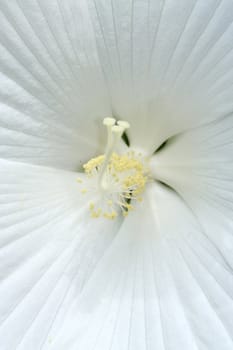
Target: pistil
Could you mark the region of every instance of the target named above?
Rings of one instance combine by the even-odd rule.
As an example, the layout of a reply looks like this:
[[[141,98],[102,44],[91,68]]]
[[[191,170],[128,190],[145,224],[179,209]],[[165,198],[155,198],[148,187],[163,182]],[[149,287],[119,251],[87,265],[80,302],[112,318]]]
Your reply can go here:
[[[103,191],[106,191],[108,188],[108,184],[106,180],[106,171],[110,161],[111,157],[119,142],[125,130],[129,128],[129,123],[125,121],[118,121],[116,125],[116,120],[113,118],[106,118],[103,120],[103,124],[107,127],[107,144],[104,157],[104,161],[101,167],[101,169],[99,177],[99,184]]]
[[[81,181],[77,178],[78,183],[82,184],[81,193],[86,196],[90,197],[89,208],[91,213],[91,217],[96,218],[101,217],[113,219],[121,213],[125,216],[129,214],[127,213],[134,208],[133,201],[141,201],[143,192],[150,176],[150,172],[146,159],[132,150],[122,155],[118,154],[116,151],[117,146],[125,130],[130,127],[129,123],[125,121],[117,121],[113,118],[104,118],[103,123],[107,129],[107,144],[104,154],[91,159],[83,166],[87,176],[85,181]]]

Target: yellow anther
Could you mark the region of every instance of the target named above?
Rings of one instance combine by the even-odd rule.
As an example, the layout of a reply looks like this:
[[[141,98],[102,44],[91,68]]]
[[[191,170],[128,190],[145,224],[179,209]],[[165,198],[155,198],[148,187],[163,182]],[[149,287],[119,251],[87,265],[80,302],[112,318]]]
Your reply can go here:
[[[77,178],[77,182],[80,183],[84,182],[83,181],[81,178]]]
[[[100,155],[100,156],[93,158],[87,162],[87,163],[83,165],[83,167],[86,173],[90,175],[91,173],[92,175],[93,170],[99,170],[100,167],[103,162],[105,157],[104,155]]]
[[[117,213],[114,211],[109,213],[105,212],[104,215],[104,217],[108,219],[112,219],[112,220],[116,218],[117,217]]]
[[[87,190],[88,189],[85,188],[81,189],[81,193],[84,194],[88,193],[87,192]]]
[[[95,207],[94,204],[90,206],[91,216],[93,218],[99,218],[101,216],[102,212],[101,208],[99,208],[95,210],[94,207]]]
[[[89,205],[89,209],[92,210],[95,208],[94,202],[90,202]]]

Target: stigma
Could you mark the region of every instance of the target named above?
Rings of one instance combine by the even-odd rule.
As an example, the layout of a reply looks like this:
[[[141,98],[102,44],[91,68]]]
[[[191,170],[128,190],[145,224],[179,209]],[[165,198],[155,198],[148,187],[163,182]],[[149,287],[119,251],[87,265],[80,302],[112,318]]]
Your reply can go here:
[[[85,180],[78,178],[77,181],[80,185],[80,192],[84,195],[88,197],[90,214],[92,218],[96,218],[103,217],[107,219],[114,219],[120,215],[127,216],[129,212],[134,209],[134,203],[138,201],[142,201],[142,195],[150,176],[148,164],[148,160],[143,157],[141,153],[137,153],[132,150],[124,154],[117,153],[117,146],[120,141],[123,134],[130,126],[127,121],[117,121],[113,118],[104,118],[103,123],[107,130],[107,143],[105,153],[89,160],[89,161],[82,166],[86,175]]]

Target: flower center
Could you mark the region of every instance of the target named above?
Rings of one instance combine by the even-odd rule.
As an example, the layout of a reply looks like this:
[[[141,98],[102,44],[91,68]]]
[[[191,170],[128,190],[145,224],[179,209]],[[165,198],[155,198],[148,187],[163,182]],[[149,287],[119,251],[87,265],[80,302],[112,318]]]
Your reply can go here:
[[[125,154],[121,155],[115,152],[115,150],[125,130],[130,127],[129,123],[125,121],[117,121],[113,118],[104,118],[103,123],[107,129],[107,144],[105,154],[96,157],[89,160],[83,167],[86,175],[85,186],[81,188],[81,192],[86,195],[89,195],[91,199],[89,205],[90,213],[93,218],[104,217],[109,219],[113,219],[121,213],[126,217],[129,211],[134,208],[133,201],[142,201],[141,195],[144,190],[149,178],[149,172],[148,161],[138,152],[130,151]],[[78,179],[78,182],[83,184],[83,180]]]

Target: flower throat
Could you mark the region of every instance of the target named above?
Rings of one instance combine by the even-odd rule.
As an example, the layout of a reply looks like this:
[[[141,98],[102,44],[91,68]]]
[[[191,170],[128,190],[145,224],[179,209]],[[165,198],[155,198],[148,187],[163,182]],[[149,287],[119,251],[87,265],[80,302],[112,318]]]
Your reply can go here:
[[[130,126],[128,122],[124,121],[117,121],[113,118],[106,118],[102,121],[107,130],[107,142],[105,154],[93,158],[83,165],[84,171],[86,175],[86,179],[77,178],[77,181],[82,185],[80,190],[83,195],[87,195],[90,199],[89,206],[91,217],[96,218],[103,217],[109,219],[113,219],[120,215],[127,216],[130,210],[134,208],[133,202],[142,200],[142,194],[148,181],[149,175],[148,161],[139,153],[134,152],[133,150],[121,155],[115,151],[123,134]]]

